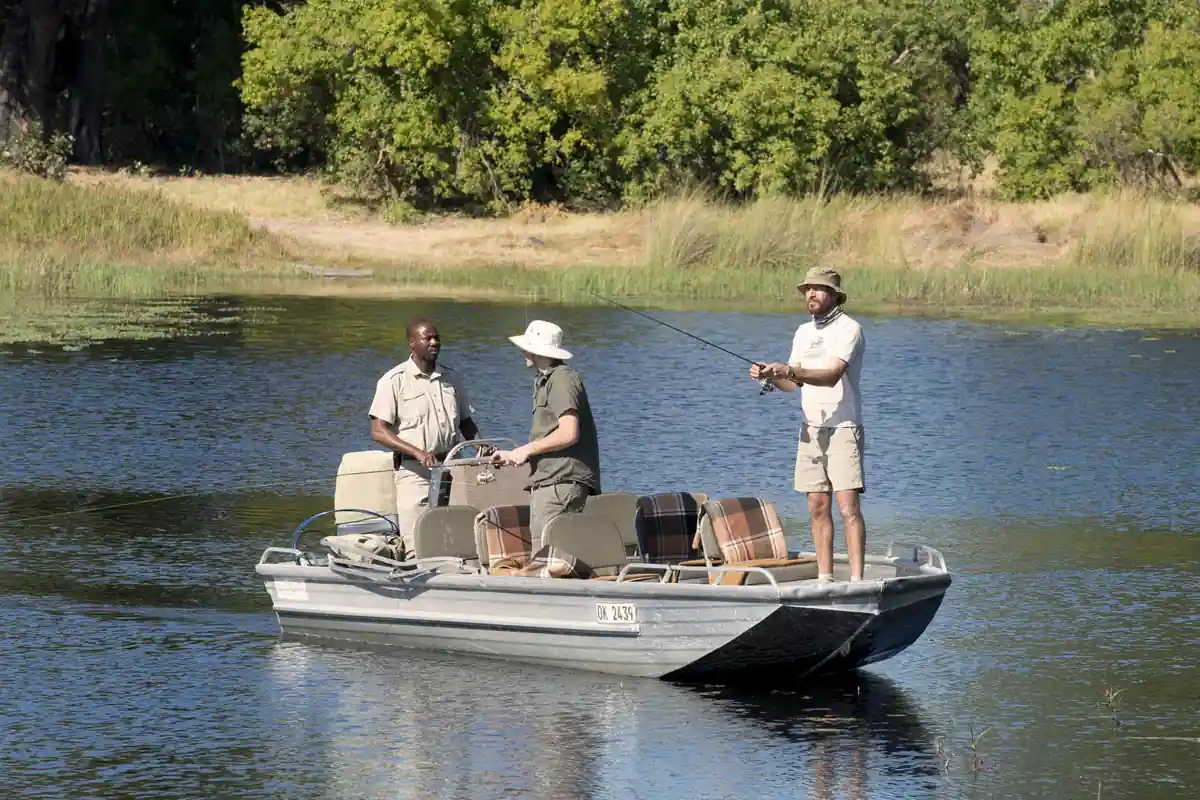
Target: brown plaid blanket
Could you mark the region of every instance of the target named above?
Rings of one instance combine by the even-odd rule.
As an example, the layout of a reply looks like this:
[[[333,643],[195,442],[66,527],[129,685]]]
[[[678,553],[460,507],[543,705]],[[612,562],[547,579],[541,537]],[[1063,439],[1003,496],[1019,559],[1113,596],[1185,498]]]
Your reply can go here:
[[[542,546],[527,563],[521,564],[514,559],[505,559],[499,562],[495,562],[489,570],[490,574],[519,577],[558,578],[588,578],[592,576],[592,571],[588,566],[567,552],[551,546]]]
[[[703,505],[703,512],[708,516],[724,562],[741,562],[759,559],[785,559],[788,555],[781,524],[771,504],[757,497],[739,498],[709,501]]]
[[[642,558],[648,563],[675,563],[693,558],[694,552],[694,543],[703,497],[682,492],[639,496],[635,516],[635,529]]]
[[[490,571],[495,575],[497,569],[520,569],[529,564],[531,553],[530,509],[528,505],[510,505],[506,506],[493,506],[480,513],[475,519],[475,527],[477,534],[482,531],[487,550]]]

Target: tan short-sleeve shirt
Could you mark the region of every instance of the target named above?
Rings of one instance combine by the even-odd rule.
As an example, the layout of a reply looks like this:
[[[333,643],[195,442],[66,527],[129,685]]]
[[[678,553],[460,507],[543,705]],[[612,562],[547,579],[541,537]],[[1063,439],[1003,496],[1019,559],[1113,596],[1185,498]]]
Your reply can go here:
[[[441,454],[449,450],[458,440],[460,422],[471,417],[472,413],[465,387],[458,381],[437,370],[427,376],[417,368],[410,358],[387,372],[378,380],[369,415],[387,423],[399,439],[424,451]]]

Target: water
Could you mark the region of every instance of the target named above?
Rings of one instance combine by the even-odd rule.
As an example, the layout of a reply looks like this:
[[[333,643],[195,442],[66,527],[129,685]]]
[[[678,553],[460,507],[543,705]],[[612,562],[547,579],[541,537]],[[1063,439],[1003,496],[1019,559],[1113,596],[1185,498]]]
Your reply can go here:
[[[790,487],[797,410],[795,395],[759,395],[744,363],[620,310],[329,299],[224,299],[199,301],[179,334],[64,349],[11,345],[0,351],[0,765],[5,797],[589,797],[1186,797],[1200,788],[1200,425],[1200,333],[984,325],[924,320],[863,319],[869,343],[863,386],[868,423],[868,542],[923,540],[943,550],[957,576],[939,615],[914,648],[849,680],[807,687],[690,687],[402,651],[356,650],[283,641],[252,567],[263,547],[284,542],[299,519],[327,507],[339,454],[370,446],[366,413],[377,376],[405,356],[403,326],[417,312],[434,317],[446,338],[442,361],[461,372],[484,434],[524,439],[531,381],[508,340],[534,314],[562,323],[588,386],[600,429],[605,489],[761,493],[776,501],[796,546],[808,547],[803,501]],[[796,319],[781,315],[662,312],[674,324],[755,358],[785,358]],[[66,510],[132,503],[121,508],[62,514]]]

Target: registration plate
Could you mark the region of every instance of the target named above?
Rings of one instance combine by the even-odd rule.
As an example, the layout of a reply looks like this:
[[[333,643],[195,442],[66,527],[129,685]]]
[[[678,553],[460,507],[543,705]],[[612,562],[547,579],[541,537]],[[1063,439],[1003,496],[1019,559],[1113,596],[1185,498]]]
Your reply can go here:
[[[596,618],[598,623],[607,624],[629,624],[637,622],[636,606],[632,603],[597,603],[596,608]]]

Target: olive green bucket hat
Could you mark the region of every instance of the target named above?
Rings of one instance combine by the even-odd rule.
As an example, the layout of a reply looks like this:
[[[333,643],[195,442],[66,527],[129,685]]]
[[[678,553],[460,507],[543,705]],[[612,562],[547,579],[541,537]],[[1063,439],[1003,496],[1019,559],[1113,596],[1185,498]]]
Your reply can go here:
[[[843,305],[847,299],[846,293],[842,290],[840,274],[833,269],[814,267],[809,269],[803,282],[797,285],[797,289],[803,292],[810,286],[817,286],[831,289],[838,294],[837,305]]]

